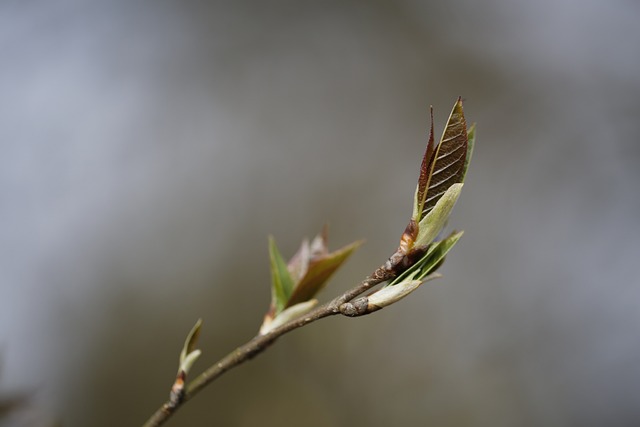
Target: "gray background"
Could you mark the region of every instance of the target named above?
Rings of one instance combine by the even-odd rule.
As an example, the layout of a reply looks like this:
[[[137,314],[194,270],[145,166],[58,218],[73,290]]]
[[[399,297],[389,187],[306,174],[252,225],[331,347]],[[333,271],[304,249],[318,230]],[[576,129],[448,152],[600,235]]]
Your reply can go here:
[[[326,299],[351,286],[387,258],[395,248],[408,217],[428,127],[428,105],[434,104],[438,135],[458,94],[464,96],[467,120],[478,122],[478,142],[468,181],[449,224],[467,232],[442,270],[446,278],[429,284],[398,305],[362,319],[331,318],[290,334],[254,361],[225,376],[181,410],[169,425],[270,426],[625,426],[640,425],[640,289],[637,271],[640,249],[640,150],[639,3],[631,1],[561,0],[522,1],[372,2],[89,2],[69,1],[3,1],[0,7],[0,287],[0,392],[31,390],[34,410],[12,421],[18,426],[58,419],[66,426],[139,425],[166,398],[184,336],[198,317],[204,318],[200,370],[255,334],[270,300],[266,235],[273,233],[286,257],[292,255],[301,240],[329,223],[333,248],[363,237],[368,241],[320,296]]]

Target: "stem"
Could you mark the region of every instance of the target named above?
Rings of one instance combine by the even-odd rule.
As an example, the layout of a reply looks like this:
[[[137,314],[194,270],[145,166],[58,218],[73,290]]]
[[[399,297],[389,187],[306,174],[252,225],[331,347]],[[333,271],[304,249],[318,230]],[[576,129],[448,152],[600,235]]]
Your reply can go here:
[[[388,263],[379,268],[370,276],[355,287],[327,303],[311,311],[305,315],[286,323],[264,335],[258,335],[243,345],[239,347],[211,366],[192,381],[188,386],[182,400],[168,400],[147,420],[143,427],[156,427],[163,424],[181,407],[183,403],[197,395],[202,389],[229,370],[249,360],[264,351],[277,339],[284,334],[320,319],[340,313],[340,306],[365,292],[372,287],[393,277],[396,273]]]

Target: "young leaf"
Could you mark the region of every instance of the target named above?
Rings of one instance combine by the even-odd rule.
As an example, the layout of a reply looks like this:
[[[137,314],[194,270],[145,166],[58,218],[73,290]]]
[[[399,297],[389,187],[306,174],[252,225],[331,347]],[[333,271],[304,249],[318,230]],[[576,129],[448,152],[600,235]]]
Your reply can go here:
[[[424,218],[434,207],[439,199],[452,184],[461,182],[464,172],[468,144],[466,123],[462,106],[462,100],[459,98],[453,108],[441,139],[432,157],[427,189],[420,218]]]
[[[327,244],[327,226],[310,242],[305,239],[300,248],[286,265],[272,236],[269,240],[272,280],[272,300],[270,308],[266,314],[261,329],[262,333],[274,329],[273,325],[288,316],[295,315],[322,289],[329,278],[363,242],[357,241],[338,250],[330,253]],[[298,311],[291,309],[296,306]],[[282,317],[286,310],[286,316]]]
[[[302,243],[299,249],[290,260],[287,265],[288,270],[294,284],[300,281],[306,273],[308,269],[309,263],[311,256],[311,250],[310,245],[308,239],[305,238]]]
[[[272,306],[275,308],[276,314],[282,311],[285,307],[293,289],[293,281],[287,268],[287,265],[283,259],[276,245],[275,240],[271,235],[269,238],[269,247],[272,282]]]
[[[468,144],[466,157],[464,166],[460,182],[464,182],[466,175],[472,156],[475,143],[475,135],[476,123],[472,124],[467,133]]]
[[[424,282],[421,280],[406,280],[391,286],[383,287],[368,297],[368,303],[371,311],[390,305],[405,297],[419,287]]]
[[[202,319],[199,319],[189,333],[186,339],[180,355],[180,359],[178,375],[182,372],[186,375],[201,354],[200,349],[195,349],[200,333],[202,323]]]
[[[455,232],[446,238],[432,245],[427,252],[425,262],[422,269],[426,275],[430,274],[440,266],[446,255],[449,252],[462,236],[464,232],[460,231],[461,232]]]
[[[434,207],[420,222],[418,235],[415,242],[416,247],[420,247],[425,246],[432,242],[437,236],[446,222],[460,194],[463,184],[459,183],[450,186],[440,198]]]
[[[334,252],[311,250],[311,258],[308,265],[308,269],[296,285],[285,307],[290,307],[310,299],[318,293],[323,288],[330,277],[353,253],[364,241],[357,241]],[[322,255],[313,256],[314,252]],[[326,239],[324,248],[326,249]]]
[[[189,333],[185,341],[180,357],[180,363],[184,360],[188,354],[194,351],[198,341],[201,329],[202,319],[198,319],[198,320]]]
[[[189,353],[180,364],[179,368],[179,372],[184,372],[185,375],[188,374],[192,367],[200,356],[201,354],[201,350],[197,349]]]
[[[420,174],[414,200],[414,211],[412,217],[416,222],[420,221],[426,198],[432,166],[434,150],[434,131],[433,108],[432,106],[430,109],[430,116],[431,122],[428,143],[421,163]]]
[[[412,280],[422,280],[426,277],[433,276],[447,253],[457,242],[463,234],[462,230],[461,232],[453,233],[449,236],[441,241],[433,243],[422,257],[417,262],[388,284],[387,286],[395,286],[400,283]]]
[[[266,318],[259,331],[260,335],[264,335],[276,328],[289,321],[297,318],[309,312],[318,302],[315,298],[307,301],[297,304],[285,309],[274,318]]]

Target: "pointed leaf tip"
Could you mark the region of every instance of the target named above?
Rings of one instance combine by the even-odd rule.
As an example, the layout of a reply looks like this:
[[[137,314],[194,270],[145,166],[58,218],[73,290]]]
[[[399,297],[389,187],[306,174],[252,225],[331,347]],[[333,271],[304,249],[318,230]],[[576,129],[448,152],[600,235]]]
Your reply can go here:
[[[434,146],[434,129],[433,106],[430,106],[430,130],[426,149],[422,159],[419,178],[416,193],[414,204],[414,212],[412,218],[418,222],[421,218],[421,213],[423,209],[427,194],[434,156],[435,147]]]
[[[330,253],[327,246],[328,229],[326,224],[320,233],[310,242],[305,239],[300,248],[287,264],[285,262],[275,243],[275,239],[270,235],[269,240],[269,247],[272,281],[272,299],[271,306],[265,317],[263,326],[267,325],[272,322],[285,310],[291,307],[310,300],[322,289],[330,277],[364,241],[358,241]]]
[[[186,375],[201,354],[201,350],[195,348],[199,339],[202,323],[202,319],[198,319],[196,323],[187,336],[182,350],[180,354],[179,363],[178,376],[182,371]]]
[[[428,185],[422,211],[420,218],[424,217],[432,210],[439,199],[452,184],[461,182],[464,175],[464,167],[466,160],[468,143],[466,122],[462,106],[462,99],[460,96],[454,106],[451,112],[440,142],[435,150],[429,173],[429,178]]]
[[[199,337],[201,329],[202,323],[202,319],[198,319],[197,321],[187,336],[180,356],[180,362],[182,363],[189,353],[193,352],[197,344]]]
[[[442,264],[447,254],[459,240],[465,232],[461,231],[451,233],[447,238],[435,243],[430,248],[426,255],[426,260],[423,269],[424,274],[438,274],[434,273]]]
[[[272,304],[275,308],[276,314],[284,309],[293,290],[293,281],[289,272],[287,265],[278,249],[273,236],[269,236],[269,248],[272,283]]]
[[[476,134],[476,123],[473,123],[470,127],[467,133],[467,138],[468,142],[467,147],[467,152],[464,166],[460,182],[464,182],[473,153],[474,148],[475,144]]]
[[[323,289],[329,279],[337,270],[361,245],[364,241],[360,240],[352,243],[338,250],[311,259],[306,274],[296,283],[293,291],[286,305],[288,307],[295,305],[313,298],[319,291]]]

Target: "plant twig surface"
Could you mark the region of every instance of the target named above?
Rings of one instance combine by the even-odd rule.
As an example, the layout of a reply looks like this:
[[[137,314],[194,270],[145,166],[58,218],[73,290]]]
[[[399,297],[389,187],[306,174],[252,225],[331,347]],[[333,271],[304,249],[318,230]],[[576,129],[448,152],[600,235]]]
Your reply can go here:
[[[143,427],[154,427],[162,425],[181,407],[183,403],[197,395],[206,386],[228,371],[251,359],[265,350],[282,335],[323,318],[342,313],[340,307],[373,287],[396,276],[395,266],[387,262],[357,286],[332,300],[320,306],[301,317],[288,322],[263,335],[257,335],[249,341],[236,349],[212,365],[192,381],[188,385],[185,392],[180,399],[169,399],[144,423]]]
[[[439,241],[435,240],[441,232],[460,194],[475,142],[475,124],[467,129],[460,96],[452,110],[440,142],[436,146],[434,141],[433,110],[431,110],[431,127],[426,150],[422,160],[411,219],[406,227],[397,250],[387,261],[357,286],[316,309],[307,312],[317,301],[313,297],[333,273],[362,242],[355,242],[336,251],[328,252],[326,227],[310,244],[306,239],[297,253],[286,264],[272,237],[269,246],[272,280],[272,303],[258,335],[211,366],[188,384],[185,383],[189,369],[202,352],[195,346],[202,321],[198,321],[188,336],[180,358],[180,367],[169,398],[149,419],[143,427],[161,426],[186,402],[227,371],[249,360],[266,349],[282,335],[320,319],[337,314],[353,317],[365,315],[381,309],[407,296],[426,281],[441,276],[436,273],[449,251],[462,236],[462,232],[455,232]],[[361,296],[374,286],[390,280],[387,286],[365,296]]]

